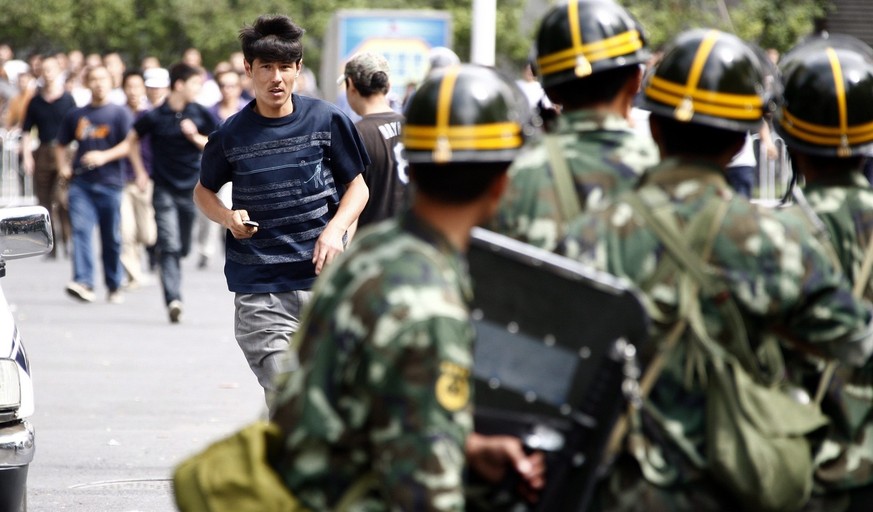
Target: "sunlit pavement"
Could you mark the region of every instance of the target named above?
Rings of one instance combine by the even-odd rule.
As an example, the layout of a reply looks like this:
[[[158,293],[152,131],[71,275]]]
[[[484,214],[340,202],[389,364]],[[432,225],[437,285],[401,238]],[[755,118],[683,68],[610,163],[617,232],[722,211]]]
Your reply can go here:
[[[102,279],[98,279],[96,302],[80,304],[63,293],[72,271],[69,259],[46,260],[40,257],[7,262],[7,276],[0,281],[21,330],[32,368],[35,390],[36,412],[31,420],[36,430],[36,456],[29,472],[28,511],[159,512],[174,510],[169,481],[172,467],[187,455],[265,413],[263,395],[233,337],[233,295],[226,290],[221,261],[213,261],[207,270],[196,269],[196,255],[183,260],[184,315],[180,324],[170,325],[156,274],[151,285],[126,293],[124,304],[107,304]]]

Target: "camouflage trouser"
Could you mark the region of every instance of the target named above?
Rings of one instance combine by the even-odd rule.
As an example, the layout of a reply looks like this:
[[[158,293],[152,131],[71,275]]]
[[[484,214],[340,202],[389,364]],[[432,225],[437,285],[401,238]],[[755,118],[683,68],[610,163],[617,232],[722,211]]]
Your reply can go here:
[[[735,512],[742,509],[725,491],[706,479],[696,480],[686,484],[675,484],[668,487],[659,487],[649,482],[643,477],[635,460],[629,457],[623,457],[618,460],[607,478],[599,486],[590,509],[594,511],[606,512]]]

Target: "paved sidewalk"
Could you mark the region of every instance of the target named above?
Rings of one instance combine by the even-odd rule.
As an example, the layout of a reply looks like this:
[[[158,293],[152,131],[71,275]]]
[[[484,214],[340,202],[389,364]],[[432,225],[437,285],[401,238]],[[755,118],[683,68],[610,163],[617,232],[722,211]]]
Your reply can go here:
[[[183,292],[185,307],[182,323],[170,325],[156,275],[154,284],[125,294],[124,304],[108,304],[101,278],[95,303],[79,304],[63,292],[72,272],[69,260],[35,258],[9,261],[2,286],[20,328],[32,367],[36,397],[36,413],[31,420],[36,429],[36,458],[30,469],[28,503],[30,512],[86,511],[91,512],[161,512],[174,510],[168,479],[172,468],[181,458],[265,413],[263,394],[233,337],[233,296],[226,288],[221,261],[213,261],[207,270],[196,269],[196,257],[190,255],[183,263]]]

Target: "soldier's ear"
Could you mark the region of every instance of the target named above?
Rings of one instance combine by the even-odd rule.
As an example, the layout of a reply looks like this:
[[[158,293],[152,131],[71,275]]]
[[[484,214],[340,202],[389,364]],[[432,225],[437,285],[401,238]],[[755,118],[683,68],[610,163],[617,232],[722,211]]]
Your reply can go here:
[[[509,181],[509,177],[507,172],[503,172],[492,181],[486,192],[490,199],[499,202],[507,188]]]
[[[492,180],[482,197],[479,199],[484,211],[481,219],[479,219],[479,223],[484,223],[490,221],[497,213],[502,197],[508,186],[509,182],[508,172],[503,172]]]

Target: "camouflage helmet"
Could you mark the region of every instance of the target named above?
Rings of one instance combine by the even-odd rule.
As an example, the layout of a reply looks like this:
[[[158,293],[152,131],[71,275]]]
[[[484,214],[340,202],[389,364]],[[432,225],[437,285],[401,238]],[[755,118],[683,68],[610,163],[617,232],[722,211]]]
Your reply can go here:
[[[407,161],[411,163],[429,163],[444,164],[464,162],[511,162],[524,144],[524,129],[530,109],[524,95],[511,79],[490,68],[472,64],[462,64],[442,68],[428,76],[415,93],[406,109],[402,140]]]
[[[776,114],[776,129],[790,147],[801,152],[824,156],[848,157],[866,153],[873,144],[873,50],[863,42],[849,36],[833,35],[808,39],[787,53],[782,62],[783,104]]]
[[[645,63],[650,56],[641,26],[625,9],[611,0],[571,0],[565,3],[552,7],[541,20],[535,42],[536,54],[536,71],[544,87],[549,87],[614,68]]]
[[[657,114],[673,118],[679,121],[700,124],[738,132],[758,129],[764,114],[773,107],[766,83],[767,69],[762,54],[736,36],[712,29],[694,29],[680,34],[665,51],[663,58],[646,80],[640,106]]]

